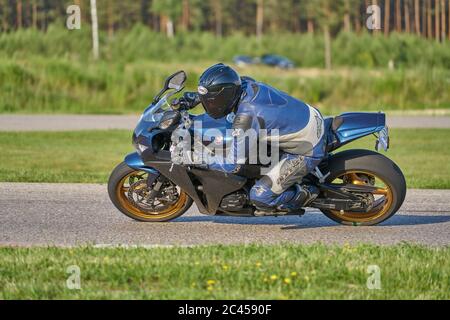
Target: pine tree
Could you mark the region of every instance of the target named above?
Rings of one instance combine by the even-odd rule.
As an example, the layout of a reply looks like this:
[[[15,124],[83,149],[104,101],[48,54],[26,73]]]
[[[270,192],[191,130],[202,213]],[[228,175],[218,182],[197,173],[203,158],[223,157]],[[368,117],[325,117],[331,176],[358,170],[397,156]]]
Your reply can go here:
[[[414,9],[415,28],[416,33],[419,37],[421,34],[421,29],[420,12],[420,7],[419,0],[415,0]]]
[[[175,28],[174,24],[177,19],[181,16],[182,10],[181,2],[178,0],[153,0],[152,6],[152,10],[160,14],[165,26],[166,33],[168,37],[173,37],[175,32],[174,28]]]
[[[435,26],[435,37],[436,41],[440,42],[440,4],[440,0],[434,0],[434,8]]]
[[[397,32],[401,32],[402,26],[401,15],[402,17],[401,10],[401,4],[400,0],[396,0],[395,8],[396,12],[395,20],[396,22],[396,30]]]
[[[405,31],[406,33],[410,33],[410,26],[411,28],[410,21],[410,13],[409,0],[405,0],[403,1],[404,5],[404,14],[405,20],[404,18],[405,27]]]
[[[390,29],[390,11],[391,1],[389,0],[385,0],[384,11],[385,15],[384,18],[384,32],[385,36],[388,36]]]

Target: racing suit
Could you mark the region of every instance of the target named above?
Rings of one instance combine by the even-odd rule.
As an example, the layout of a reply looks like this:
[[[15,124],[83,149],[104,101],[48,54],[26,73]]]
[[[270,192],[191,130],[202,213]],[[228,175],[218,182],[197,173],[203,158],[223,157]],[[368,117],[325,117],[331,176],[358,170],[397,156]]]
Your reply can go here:
[[[243,131],[250,129],[259,130],[266,129],[268,136],[272,135],[272,130],[277,128],[280,154],[280,161],[273,166],[252,188],[250,192],[250,199],[255,206],[261,210],[278,209],[292,210],[301,207],[303,203],[299,203],[300,194],[304,191],[300,185],[302,178],[314,169],[321,161],[325,154],[324,122],[322,116],[318,110],[301,101],[294,98],[268,85],[256,81],[250,78],[243,78],[243,92],[235,113],[232,130]],[[213,163],[209,166],[210,169],[228,172],[238,172],[240,166],[237,162],[229,164]],[[237,148],[237,144],[233,144],[233,148]]]

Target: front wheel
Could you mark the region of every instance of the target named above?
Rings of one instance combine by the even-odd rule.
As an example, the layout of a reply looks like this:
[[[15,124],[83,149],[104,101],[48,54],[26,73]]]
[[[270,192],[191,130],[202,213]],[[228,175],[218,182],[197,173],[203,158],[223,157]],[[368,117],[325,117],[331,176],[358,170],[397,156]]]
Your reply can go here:
[[[178,187],[167,179],[159,178],[149,187],[147,181],[148,173],[130,168],[127,164],[123,162],[117,166],[111,174],[108,184],[108,190],[109,196],[116,208],[129,217],[139,221],[148,222],[163,222],[175,219],[183,214],[189,209],[193,202],[191,198],[183,191]],[[149,197],[152,187],[158,182],[162,183],[159,194],[153,198]]]
[[[337,184],[353,184],[373,186],[377,188],[371,193],[356,194],[361,200],[370,203],[370,209],[366,211],[347,211],[331,210],[325,209],[321,210],[326,216],[339,223],[346,225],[376,225],[386,220],[395,214],[400,208],[406,196],[406,181],[399,167],[391,160],[381,154],[367,150],[349,150],[337,154],[331,157],[329,161],[329,165],[330,175],[327,180],[328,183]]]

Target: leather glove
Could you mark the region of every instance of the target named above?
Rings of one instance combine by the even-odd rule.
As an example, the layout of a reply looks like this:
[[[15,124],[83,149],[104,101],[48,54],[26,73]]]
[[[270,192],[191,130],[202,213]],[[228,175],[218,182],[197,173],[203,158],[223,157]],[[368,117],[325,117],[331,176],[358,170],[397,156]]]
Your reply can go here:
[[[175,105],[182,109],[188,110],[193,108],[199,104],[200,100],[198,94],[195,92],[185,92],[182,97],[178,98],[180,99],[175,99],[172,105]]]

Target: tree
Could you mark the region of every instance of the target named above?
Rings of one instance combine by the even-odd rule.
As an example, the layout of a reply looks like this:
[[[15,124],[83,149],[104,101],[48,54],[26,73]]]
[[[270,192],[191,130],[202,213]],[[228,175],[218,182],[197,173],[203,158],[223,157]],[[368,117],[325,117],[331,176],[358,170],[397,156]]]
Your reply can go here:
[[[372,0],[372,5],[378,6],[378,0]],[[375,34],[378,34],[379,32],[379,30],[375,28],[375,29],[371,31]],[[380,22],[380,29],[381,27],[381,21]],[[379,18],[381,19],[381,17]]]
[[[292,20],[292,30],[296,33],[301,32],[301,25],[300,21],[301,19],[300,0],[293,0]]]
[[[22,22],[23,14],[23,7],[22,0],[16,0],[16,25],[17,29],[21,29],[23,26],[23,20]]]
[[[350,32],[351,30],[351,1],[349,0],[345,0],[344,3],[344,8],[343,23],[344,27],[343,28],[345,32]]]
[[[440,0],[434,0],[434,5],[435,27],[435,37],[436,41],[440,42],[440,10],[439,6],[440,4]]]
[[[324,38],[324,46],[325,66],[328,70],[332,68],[331,38],[331,30],[339,21],[341,16],[342,6],[340,6],[340,1],[332,0],[315,0],[316,8],[316,16],[319,23],[322,29]]]
[[[355,23],[355,30],[358,34],[360,32],[361,28],[361,10],[360,6],[361,4],[359,0],[356,4],[355,2],[355,8],[354,13],[355,11],[355,17],[354,19]]]
[[[38,9],[37,0],[33,0],[32,3],[32,24],[33,28],[37,29],[38,27]]]
[[[215,33],[217,37],[222,37],[223,33],[223,10],[222,5],[220,0],[212,0],[212,6],[214,14],[215,26]]]
[[[441,38],[443,42],[445,41],[446,37],[446,9],[445,0],[441,0],[441,24],[442,22],[441,31]]]
[[[415,28],[416,33],[419,37],[421,35],[421,31],[420,14],[420,9],[419,0],[415,0],[414,9]]]
[[[410,21],[410,13],[409,0],[404,0],[404,14],[405,20],[404,18],[405,24],[405,31],[406,33],[410,33],[410,26],[411,28]]]
[[[384,28],[384,32],[385,36],[388,36],[390,27],[390,8],[391,4],[390,0],[385,0],[385,5]]]
[[[190,5],[189,0],[182,0],[182,18],[181,22],[182,26],[185,31],[188,31],[190,26]]]
[[[401,4],[400,0],[396,0],[396,7],[395,5],[396,10],[396,14],[395,18],[396,24],[396,30],[397,32],[401,32],[402,23],[401,18]]]
[[[304,1],[303,3],[305,13],[306,11],[307,27],[307,32],[310,34],[314,34],[315,29],[314,22],[316,16],[317,4],[312,1]]]
[[[432,37],[432,13],[431,4],[431,0],[424,0],[426,1],[427,19],[427,36],[430,40]]]
[[[173,37],[175,32],[174,27],[174,23],[181,15],[182,9],[180,0],[153,0],[151,9],[155,12],[160,14],[163,26],[165,25],[166,33],[168,37]]]
[[[10,14],[9,9],[7,2],[7,0],[0,0],[0,7],[1,23],[1,27],[3,32],[8,31],[9,29],[9,23],[8,18]]]
[[[107,8],[107,10],[108,34],[110,38],[113,36],[114,32],[115,19],[114,10],[114,2],[112,1],[108,1],[106,6]]]
[[[98,31],[97,10],[96,0],[92,0],[90,1],[91,7],[91,11],[92,31],[93,49],[93,53],[94,59],[98,59],[99,57],[99,44]]]
[[[256,19],[256,34],[258,38],[261,38],[263,34],[264,16],[264,0],[257,0]]]

